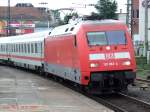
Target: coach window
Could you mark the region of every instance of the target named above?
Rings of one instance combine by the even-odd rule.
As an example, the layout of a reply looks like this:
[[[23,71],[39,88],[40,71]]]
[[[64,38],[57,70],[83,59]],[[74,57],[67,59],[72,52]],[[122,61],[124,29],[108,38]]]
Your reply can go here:
[[[40,43],[37,43],[37,53],[40,53]]]
[[[9,49],[9,45],[7,43],[6,48],[7,53]]]
[[[1,52],[2,50],[2,44],[1,46]]]
[[[21,52],[20,49],[20,43],[19,46],[19,54]]]
[[[3,53],[3,45],[1,45],[1,49]]]
[[[28,53],[30,53],[30,44],[28,44]]]
[[[17,44],[15,44],[15,47],[17,53]]]
[[[5,47],[5,51],[8,51],[8,45],[6,43]]]
[[[7,50],[7,45],[5,43],[5,53]]]
[[[19,44],[20,54],[22,52],[21,49],[21,44]]]
[[[12,53],[12,44],[10,44],[10,50]]]
[[[20,44],[20,51],[22,54],[22,44]]]
[[[2,53],[4,51],[3,48],[3,44],[2,47]]]
[[[5,51],[5,44],[4,46],[4,53]]]
[[[24,44],[21,44],[22,48],[21,47],[22,50],[22,54],[24,52],[23,45]]]
[[[18,48],[18,44],[16,45],[17,47],[17,53],[19,51]]]
[[[1,50],[3,53],[3,45],[1,45]]]
[[[16,52],[16,48],[14,43],[14,54]]]
[[[16,43],[16,52],[18,52],[18,47],[17,49],[18,45]]]
[[[25,47],[23,43],[23,52],[25,53],[25,48],[24,47]]]
[[[38,51],[37,47],[37,43],[35,43],[35,53],[38,53],[37,49]]]
[[[3,46],[1,44],[1,50],[3,53]]]
[[[4,45],[2,45],[2,50],[4,53]]]
[[[15,44],[15,52],[17,52],[17,44]]]
[[[41,43],[41,53],[43,53],[43,43]]]
[[[3,52],[5,52],[5,46],[3,44]]]
[[[15,44],[15,52],[17,52],[17,44]]]
[[[5,52],[5,45],[3,45],[3,52]]]
[[[26,44],[24,44],[24,51],[26,54]]]
[[[16,45],[14,43],[14,52],[16,52]]]
[[[32,43],[31,46],[31,53],[34,53],[34,47]]]
[[[12,44],[10,44],[10,52],[12,52]]]
[[[1,44],[0,46],[0,52],[1,50]]]
[[[15,52],[15,44],[13,44],[13,52]]]
[[[14,44],[12,45],[13,51],[14,53]]]
[[[13,45],[11,43],[11,52],[13,52]]]
[[[5,51],[4,48],[4,44],[3,47],[3,53]]]
[[[20,44],[18,44],[18,51],[20,54]]]
[[[3,52],[5,52],[5,46],[3,44]]]
[[[1,44],[1,50],[3,53],[3,46]]]
[[[5,50],[5,48],[3,44],[3,53]]]
[[[2,44],[1,47],[1,51],[3,51],[2,48]]]
[[[4,45],[2,45],[3,53],[4,51]]]
[[[38,43],[38,53],[41,53],[41,43]]]

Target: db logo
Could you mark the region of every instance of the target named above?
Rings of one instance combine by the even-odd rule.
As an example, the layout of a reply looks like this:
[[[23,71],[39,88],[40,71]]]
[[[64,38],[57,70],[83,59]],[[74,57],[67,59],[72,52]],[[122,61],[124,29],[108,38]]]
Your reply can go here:
[[[108,59],[114,59],[115,58],[114,53],[107,53],[106,55],[105,53],[105,58]]]

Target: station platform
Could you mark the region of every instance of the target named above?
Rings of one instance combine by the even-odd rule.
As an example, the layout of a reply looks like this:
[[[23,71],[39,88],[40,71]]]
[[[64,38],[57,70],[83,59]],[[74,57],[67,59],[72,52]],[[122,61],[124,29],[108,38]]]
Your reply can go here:
[[[48,79],[38,76],[37,74],[26,72],[25,71],[9,67],[0,65],[0,112],[114,112],[106,107],[72,90],[58,83]]]

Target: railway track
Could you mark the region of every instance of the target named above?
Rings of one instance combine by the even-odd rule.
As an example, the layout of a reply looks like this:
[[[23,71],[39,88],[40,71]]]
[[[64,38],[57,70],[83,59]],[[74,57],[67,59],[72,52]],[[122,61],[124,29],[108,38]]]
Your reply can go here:
[[[141,100],[139,100],[133,97],[126,95],[122,93],[115,94],[101,95],[103,96],[99,95],[99,96],[88,94],[84,92],[79,89],[76,88],[76,89],[72,86],[69,84],[62,84],[65,86],[69,88],[86,96],[101,104],[102,104],[107,107],[115,111],[116,112],[150,112],[150,103],[145,102]]]
[[[137,78],[136,81],[138,81],[148,83],[150,84],[150,80],[143,79]]]
[[[101,103],[112,109],[116,112],[150,112],[150,104],[146,102],[139,100],[133,97],[128,96],[124,94],[120,93],[121,94],[116,94],[109,96],[111,95],[107,96],[102,96],[97,98],[97,99],[102,101],[103,102],[105,103]]]
[[[65,84],[61,82],[63,85],[69,88],[86,96],[89,98],[90,98],[99,103],[102,104],[107,107],[115,111],[116,112],[150,112],[150,103],[145,102],[141,100],[139,100],[133,97],[126,95],[122,93],[115,94],[99,95],[100,96],[88,94],[84,92],[79,89],[75,88],[69,84]]]

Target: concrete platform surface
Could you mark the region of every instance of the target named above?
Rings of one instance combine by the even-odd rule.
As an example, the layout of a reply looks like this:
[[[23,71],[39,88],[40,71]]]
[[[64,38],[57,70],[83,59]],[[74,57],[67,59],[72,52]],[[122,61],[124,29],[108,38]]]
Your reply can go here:
[[[13,68],[12,68],[5,66],[1,66],[0,64],[0,112],[113,112],[113,111],[90,99],[66,87],[62,85],[48,79],[44,78],[41,77],[36,74],[27,72]]]

